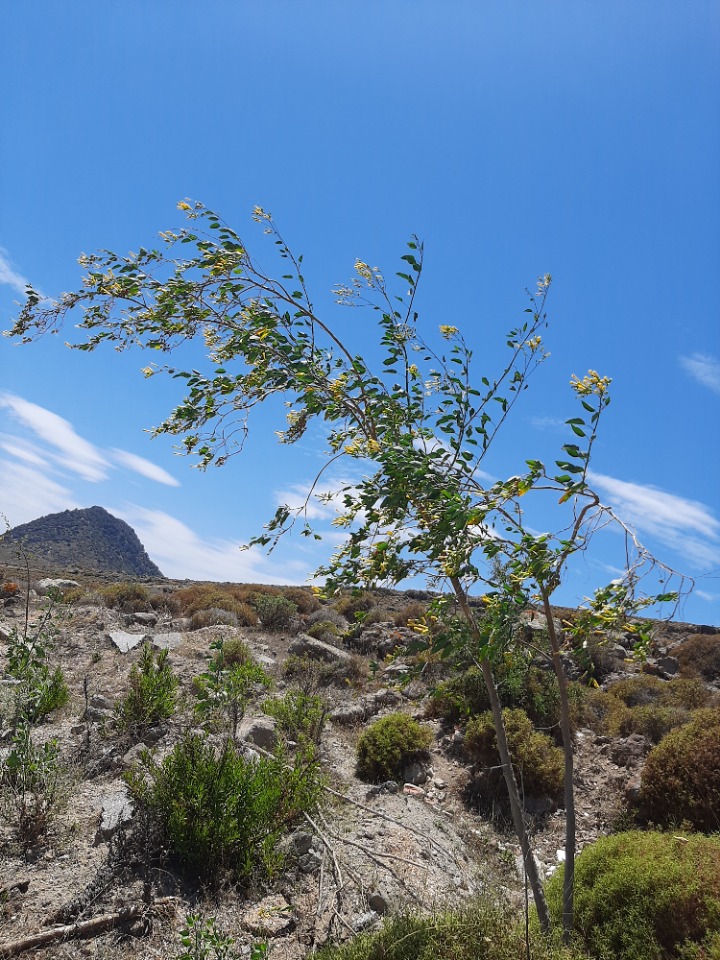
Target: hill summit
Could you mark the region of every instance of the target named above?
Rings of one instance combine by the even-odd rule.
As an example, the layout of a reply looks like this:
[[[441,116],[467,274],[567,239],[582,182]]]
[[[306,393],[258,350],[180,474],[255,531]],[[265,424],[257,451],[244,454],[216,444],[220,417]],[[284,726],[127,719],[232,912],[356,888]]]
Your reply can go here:
[[[48,515],[10,529],[2,539],[0,547],[3,557],[8,558],[15,544],[21,544],[32,561],[45,567],[66,570],[74,568],[89,573],[160,577],[164,575],[151,560],[133,528],[100,506],[93,506],[85,509],[68,510]]]

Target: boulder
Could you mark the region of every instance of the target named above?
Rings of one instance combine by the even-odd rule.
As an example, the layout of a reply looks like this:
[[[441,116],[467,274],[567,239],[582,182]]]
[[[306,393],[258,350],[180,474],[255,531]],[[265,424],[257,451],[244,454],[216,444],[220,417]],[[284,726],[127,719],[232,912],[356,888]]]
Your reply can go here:
[[[269,717],[260,717],[256,718],[247,718],[240,724],[239,734],[240,738],[264,750],[271,751],[276,747],[278,741],[278,737],[275,720]]]
[[[344,650],[321,640],[313,638],[305,634],[299,634],[290,644],[288,652],[293,655],[300,656],[306,656],[312,659],[338,663],[345,663],[351,660],[351,654]]]

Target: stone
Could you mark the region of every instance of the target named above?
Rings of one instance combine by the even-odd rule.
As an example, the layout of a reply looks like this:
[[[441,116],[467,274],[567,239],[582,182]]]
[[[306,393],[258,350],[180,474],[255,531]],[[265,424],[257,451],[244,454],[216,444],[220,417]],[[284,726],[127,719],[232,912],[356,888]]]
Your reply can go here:
[[[390,906],[388,898],[385,892],[379,889],[375,889],[370,892],[367,899],[368,905],[374,912],[381,915],[385,913],[389,910]]]
[[[624,793],[626,801],[630,804],[636,805],[640,802],[641,784],[641,776],[637,774],[630,778],[625,786]]]
[[[43,578],[37,582],[36,587],[38,594],[45,596],[49,591],[54,590],[62,591],[80,587],[79,583],[73,580],[58,578]]]
[[[269,717],[260,717],[256,718],[247,718],[243,720],[240,726],[239,733],[240,738],[264,750],[271,751],[276,747],[278,740],[278,736],[276,728],[276,721]]]
[[[405,795],[423,799],[426,797],[426,792],[420,787],[411,783],[404,783],[403,792]]]
[[[630,736],[615,741],[611,744],[610,753],[611,760],[618,766],[628,766],[633,764],[645,756],[649,748],[649,744],[645,737],[640,734],[631,734]]]
[[[657,659],[656,663],[661,676],[665,679],[670,679],[678,674],[680,667],[679,661],[674,656],[664,656]]]
[[[177,632],[170,632],[166,633],[157,633],[152,636],[152,642],[153,646],[159,649],[163,649],[170,650],[179,647],[183,638],[181,633]]]
[[[327,662],[346,663],[352,659],[352,655],[346,651],[323,641],[300,633],[291,643],[288,650],[289,654],[300,656],[306,656],[312,659],[322,660]]]
[[[154,626],[157,622],[158,618],[156,613],[151,612],[135,612],[128,619],[131,623],[135,623],[146,626]]]
[[[107,636],[118,649],[124,653],[128,652],[136,647],[146,639],[145,634],[137,633],[129,633],[119,630],[109,631]]]
[[[379,915],[373,910],[371,910],[358,916],[353,920],[352,925],[355,932],[360,932],[370,927],[379,919]]]
[[[319,869],[322,862],[315,852],[310,851],[298,858],[298,866],[301,872],[307,874],[312,873]]]
[[[297,830],[287,838],[283,845],[287,852],[296,856],[301,856],[308,853],[312,847],[313,837],[309,832],[301,830]]]
[[[257,935],[271,938],[281,936],[289,932],[294,927],[294,920],[292,914],[292,909],[283,896],[278,894],[265,898],[243,916],[242,924],[250,932]]]
[[[350,725],[362,723],[366,718],[366,712],[365,705],[360,702],[353,703],[341,706],[330,712],[329,719],[333,722],[342,725]]]
[[[95,839],[95,845],[108,840],[120,829],[122,825],[131,819],[134,811],[133,805],[126,788],[121,787],[104,797],[100,820]]]
[[[428,766],[420,761],[414,761],[406,765],[403,771],[403,778],[404,782],[419,786],[423,784],[427,781],[429,773]]]
[[[108,698],[100,694],[96,694],[91,697],[89,701],[90,706],[97,710],[114,711],[114,703]]]

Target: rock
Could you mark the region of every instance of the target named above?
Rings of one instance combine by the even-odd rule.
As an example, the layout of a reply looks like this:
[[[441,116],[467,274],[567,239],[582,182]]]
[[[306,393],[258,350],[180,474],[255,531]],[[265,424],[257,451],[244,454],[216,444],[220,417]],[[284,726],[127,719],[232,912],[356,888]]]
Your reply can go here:
[[[269,717],[259,717],[257,718],[248,718],[243,721],[240,726],[239,733],[240,738],[265,750],[271,751],[276,747],[278,740],[278,736],[276,728],[277,725],[275,720]]]
[[[281,846],[286,853],[297,856],[301,856],[308,853],[311,848],[313,840],[312,834],[302,830],[298,830],[285,839]]]
[[[321,864],[321,860],[313,850],[301,856],[298,860],[298,866],[301,872],[307,874],[312,873],[319,869]]]
[[[282,895],[277,894],[265,898],[253,908],[246,912],[242,920],[242,924],[250,933],[271,938],[281,936],[289,932],[294,927],[294,920],[292,916],[292,909]]]
[[[341,706],[330,712],[329,719],[333,722],[342,725],[349,725],[358,724],[364,722],[366,718],[366,708],[364,703],[357,702]]]
[[[656,663],[659,671],[662,678],[669,679],[677,675],[679,671],[680,667],[679,661],[674,656],[664,656],[657,659]]]
[[[439,790],[444,790],[448,787],[448,783],[444,779],[438,778],[434,778],[434,786]]]
[[[376,913],[381,915],[386,913],[390,907],[389,901],[386,893],[378,888],[369,893],[367,900],[369,907]]]
[[[101,723],[109,719],[113,715],[113,711],[95,708],[91,706],[88,706],[85,711],[84,718],[88,721],[96,723]]]
[[[305,634],[299,634],[291,643],[288,650],[289,654],[300,656],[306,656],[312,659],[317,659],[329,662],[344,663],[349,662],[352,658],[350,653],[323,641],[313,638]]]
[[[628,766],[633,764],[644,757],[650,747],[645,737],[640,734],[631,734],[630,736],[615,741],[611,744],[610,751],[610,759],[618,766]]]
[[[420,761],[415,761],[408,764],[403,771],[403,779],[406,783],[418,786],[422,785],[428,780],[429,774],[429,768],[427,764]]]
[[[58,578],[43,578],[37,582],[36,587],[38,594],[45,596],[49,592],[53,590],[62,591],[80,587],[79,583],[73,580]]]
[[[353,928],[356,932],[360,932],[370,927],[379,919],[379,915],[373,909],[356,917],[352,923]]]
[[[129,768],[139,761],[142,755],[147,749],[144,743],[138,743],[129,749],[123,756],[121,762],[121,766],[125,768]]]
[[[107,636],[120,651],[124,653],[128,652],[136,647],[146,639],[146,635],[139,633],[128,633],[124,631],[116,630],[108,632]]]
[[[632,805],[636,805],[640,802],[641,784],[641,776],[637,774],[630,778],[625,786],[624,793],[626,801]]]
[[[133,805],[125,787],[119,787],[104,798],[100,822],[95,839],[95,845],[108,840],[119,830],[121,826],[132,818],[133,812]]]
[[[411,783],[404,783],[403,792],[406,795],[422,799],[426,797],[426,792],[420,787]]]
[[[157,614],[153,612],[135,612],[126,617],[126,623],[129,625],[133,623],[139,624],[145,626],[155,626],[158,619]]]
[[[90,698],[89,705],[93,708],[97,710],[110,711],[114,711],[114,703],[103,695],[97,694]]]
[[[166,633],[157,633],[152,636],[152,642],[153,646],[159,649],[165,649],[169,650],[177,648],[182,642],[182,634],[178,632],[170,632]]]
[[[542,816],[554,810],[556,805],[549,797],[542,795],[536,796],[526,796],[524,799],[524,809],[526,813],[532,816]]]

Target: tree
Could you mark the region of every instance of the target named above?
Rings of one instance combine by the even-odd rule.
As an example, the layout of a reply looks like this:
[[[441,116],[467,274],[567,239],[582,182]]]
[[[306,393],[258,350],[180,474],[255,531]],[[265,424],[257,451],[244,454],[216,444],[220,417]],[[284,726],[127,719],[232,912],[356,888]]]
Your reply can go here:
[[[243,447],[250,411],[277,394],[289,407],[280,442],[297,443],[312,422],[323,424],[329,456],[309,495],[337,499],[337,491],[319,491],[325,469],[344,456],[362,461],[371,474],[340,492],[342,511],[335,522],[349,531],[346,541],[321,571],[329,588],[397,582],[424,573],[435,583],[449,582],[474,646],[488,691],[514,823],[542,927],[550,923],[511,763],[491,663],[508,638],[507,619],[537,595],[545,611],[563,710],[568,816],[565,929],[572,928],[572,866],[575,850],[572,799],[572,743],[560,638],[555,634],[550,601],[572,556],[586,548],[595,529],[613,518],[588,485],[588,467],[598,425],[608,402],[608,380],[592,372],[572,385],[586,415],[566,421],[580,444],[565,444],[562,457],[549,471],[539,460],[528,460],[526,474],[484,487],[480,467],[535,370],[546,358],[541,337],[547,325],[545,305],[551,277],[542,277],[520,324],[506,335],[507,363],[495,376],[471,377],[473,354],[455,325],[441,325],[436,335],[423,334],[414,304],[423,261],[422,244],[413,237],[403,258],[405,296],[392,296],[379,269],[357,260],[353,283],[335,291],[340,302],[374,310],[383,358],[376,372],[314,308],[302,274],[302,258],[295,258],[268,214],[256,207],[254,215],[274,242],[287,270],[276,280],[253,260],[239,236],[210,209],[183,202],[191,227],[161,234],[167,250],[145,250],[123,257],[108,251],[79,259],[86,272],[81,289],[48,304],[32,289],[11,334],[27,342],[45,331],[57,331],[70,311],[81,310],[79,328],[88,336],[75,347],[90,352],[106,341],[121,350],[134,346],[167,354],[187,340],[203,337],[213,369],[209,373],[149,364],[145,376],[165,373],[186,383],[187,395],[154,433],[181,436],[185,452],[197,455],[201,466],[220,465]],[[613,616],[625,618],[652,600],[637,595],[640,570],[653,562],[626,530],[635,557],[622,580],[602,593]],[[521,504],[526,496],[550,498],[563,513],[557,536],[531,534]],[[271,549],[305,512],[282,505],[254,542]],[[470,591],[481,583],[487,592],[486,614],[476,618],[469,601]],[[192,257],[179,260],[172,252],[192,248]],[[305,518],[300,533],[318,536]],[[602,618],[602,604],[586,616]]]

